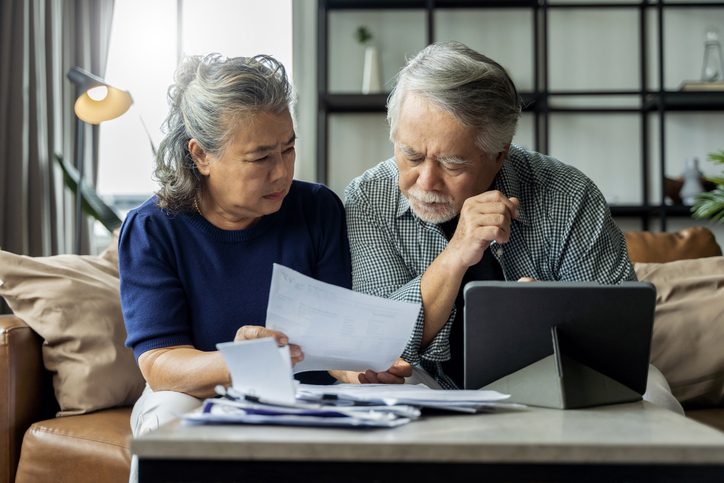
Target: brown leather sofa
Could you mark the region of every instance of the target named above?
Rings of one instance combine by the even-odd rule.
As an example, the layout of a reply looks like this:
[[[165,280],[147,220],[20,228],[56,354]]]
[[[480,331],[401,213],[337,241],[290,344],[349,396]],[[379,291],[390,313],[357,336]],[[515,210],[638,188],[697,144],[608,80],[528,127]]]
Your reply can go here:
[[[0,321],[0,483],[55,482],[127,482],[130,465],[129,440],[131,433],[129,422],[131,408],[114,408],[76,416],[55,418],[57,409],[50,374],[44,369],[41,352],[42,340],[20,319],[11,315],[3,315]],[[674,260],[722,255],[721,250],[710,231],[704,228],[693,228],[674,233],[655,234],[646,232],[625,232],[631,259],[641,262],[665,262]],[[724,408],[687,410],[688,416],[724,430]]]
[[[128,482],[130,464],[129,439],[131,435],[130,422],[131,408],[114,408],[81,415],[56,418],[55,414],[59,409],[54,395],[51,376],[43,367],[41,349],[43,341],[33,330],[20,319],[11,315],[1,315],[0,320],[0,483],[63,482],[73,483],[92,482]]]

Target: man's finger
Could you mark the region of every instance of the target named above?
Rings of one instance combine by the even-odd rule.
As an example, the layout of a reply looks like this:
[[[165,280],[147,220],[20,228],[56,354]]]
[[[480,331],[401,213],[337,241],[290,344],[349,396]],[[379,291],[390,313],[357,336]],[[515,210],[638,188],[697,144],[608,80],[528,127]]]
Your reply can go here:
[[[409,377],[412,375],[413,369],[410,363],[402,359],[398,359],[388,370],[389,373],[396,376],[405,377]]]
[[[364,375],[370,383],[376,384],[380,383],[379,379],[377,377],[377,373],[371,370],[369,370],[364,373]]]
[[[387,384],[404,384],[406,378],[397,376],[389,372],[383,372],[377,373],[378,378],[382,383]]]

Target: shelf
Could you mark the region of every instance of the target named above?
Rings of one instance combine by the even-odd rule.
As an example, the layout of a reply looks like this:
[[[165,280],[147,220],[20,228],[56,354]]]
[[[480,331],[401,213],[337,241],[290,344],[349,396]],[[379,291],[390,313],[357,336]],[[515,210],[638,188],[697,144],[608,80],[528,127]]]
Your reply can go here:
[[[631,217],[654,216],[657,214],[659,207],[657,206],[624,205],[609,205],[609,209],[614,217]]]
[[[397,9],[424,9],[428,8],[428,4],[433,3],[436,9],[447,8],[479,8],[483,7],[488,8],[531,8],[537,6],[538,0],[436,0],[432,2],[424,0],[327,0],[323,2],[328,10],[367,10],[376,9],[380,10]]]
[[[319,94],[320,109],[326,108],[327,112],[347,112],[351,113],[370,112],[375,112],[382,113],[386,112],[386,104],[389,93],[382,93],[378,94]]]
[[[330,112],[385,112],[387,100],[389,93],[371,94],[340,93],[340,94],[319,94],[320,108],[326,108]],[[669,91],[662,93],[665,111],[724,111],[724,92],[686,92]],[[563,93],[520,93],[524,106],[523,111],[539,111],[545,108],[545,101],[548,96],[593,96],[633,95],[631,92],[616,92],[604,93],[584,92],[576,93],[567,92]],[[652,93],[647,95],[645,104],[643,108],[619,108],[615,107],[607,108],[562,108],[546,107],[551,112],[629,113],[636,113],[642,110],[653,111],[657,109],[658,93]]]
[[[681,204],[676,205],[667,205],[664,207],[666,211],[667,216],[672,217],[690,217],[693,215],[691,210],[692,206],[683,205]]]
[[[386,109],[387,99],[390,93],[368,94],[340,93],[341,94],[325,94],[319,93],[319,108],[331,113],[361,113],[370,112],[385,113]],[[535,110],[535,104],[541,96],[530,93],[520,93],[523,103],[523,111],[531,111]]]
[[[318,55],[320,62],[318,89],[318,139],[317,174],[320,181],[327,182],[329,149],[329,114],[354,113],[385,113],[389,93],[365,95],[357,92],[329,93],[327,81],[328,66],[328,17],[330,11],[415,9],[426,13],[423,26],[428,42],[435,42],[436,22],[446,17],[435,15],[447,9],[494,10],[528,9],[531,17],[531,55],[533,62],[533,83],[526,86],[529,92],[520,92],[524,112],[535,114],[525,121],[534,129],[530,148],[546,155],[550,147],[551,131],[560,127],[559,117],[592,114],[602,118],[614,114],[625,114],[627,123],[632,114],[640,119],[640,128],[636,128],[640,146],[639,166],[634,167],[641,172],[641,205],[609,205],[613,216],[641,220],[642,229],[646,230],[659,217],[661,230],[666,231],[666,219],[693,217],[690,206],[655,203],[652,187],[665,182],[667,147],[666,128],[667,114],[674,112],[724,113],[724,91],[686,91],[649,89],[647,85],[665,85],[664,74],[666,14],[671,9],[723,8],[724,2],[645,0],[632,1],[620,0],[546,0],[318,0],[320,28]],[[598,89],[582,90],[552,90],[549,77],[550,61],[548,39],[551,11],[568,9],[589,11],[619,9],[628,16],[638,9],[638,40],[631,46],[640,56],[637,88],[604,90]],[[658,128],[658,139],[651,134],[654,128]],[[653,117],[658,117],[658,123],[651,122]],[[565,119],[569,124],[577,119]],[[698,15],[707,16],[709,10]]]
[[[658,100],[660,95],[662,96],[664,109],[668,111],[711,111],[724,110],[724,91],[718,92],[690,92],[666,91],[662,94],[654,93],[648,95],[646,99],[646,107],[650,110],[656,110]]]
[[[635,218],[660,216],[663,210],[666,216],[672,218],[687,218],[692,217],[691,206],[680,205],[648,205],[644,206],[636,205],[609,205],[610,211],[614,217],[630,217]]]

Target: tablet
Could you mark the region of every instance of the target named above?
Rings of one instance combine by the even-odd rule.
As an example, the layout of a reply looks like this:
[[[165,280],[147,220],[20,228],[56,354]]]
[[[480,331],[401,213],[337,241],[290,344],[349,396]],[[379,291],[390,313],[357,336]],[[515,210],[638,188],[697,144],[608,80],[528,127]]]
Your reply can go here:
[[[466,389],[479,389],[554,354],[552,333],[555,326],[566,356],[620,383],[642,395],[646,390],[656,296],[655,286],[646,282],[625,282],[618,285],[601,285],[595,282],[516,282],[481,281],[468,283],[465,287],[464,329],[465,347],[464,381]]]

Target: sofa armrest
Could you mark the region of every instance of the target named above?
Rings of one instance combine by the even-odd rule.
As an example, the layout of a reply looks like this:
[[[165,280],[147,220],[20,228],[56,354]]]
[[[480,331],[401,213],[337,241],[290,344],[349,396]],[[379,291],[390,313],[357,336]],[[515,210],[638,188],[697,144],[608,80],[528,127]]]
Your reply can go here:
[[[44,380],[42,354],[42,339],[22,320],[12,315],[0,315],[0,482],[13,482],[20,454],[23,436],[28,427],[42,417],[43,397],[47,397],[47,390],[44,390]]]
[[[698,227],[687,228],[676,232],[653,233],[646,231],[625,231],[624,235],[626,240],[629,256],[632,263],[664,263],[678,260],[704,258],[722,255],[722,251],[713,234],[707,227]]]

